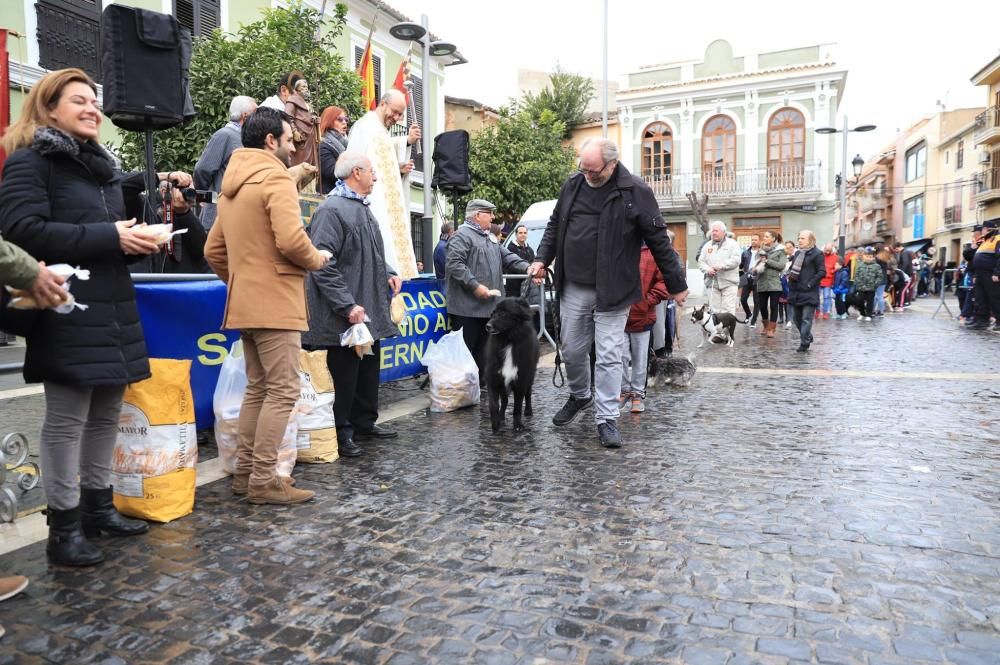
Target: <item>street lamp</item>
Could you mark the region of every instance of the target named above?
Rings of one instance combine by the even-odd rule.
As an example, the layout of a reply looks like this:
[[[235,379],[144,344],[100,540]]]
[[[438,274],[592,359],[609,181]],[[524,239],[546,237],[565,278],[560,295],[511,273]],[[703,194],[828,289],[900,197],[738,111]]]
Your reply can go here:
[[[840,217],[839,222],[839,238],[838,253],[842,262],[845,260],[846,250],[846,242],[845,238],[846,228],[846,171],[848,160],[847,135],[852,132],[868,132],[874,130],[876,126],[870,124],[849,128],[847,118],[845,115],[843,128],[839,130],[833,127],[822,127],[815,130],[819,134],[830,134],[839,133],[843,134],[842,143],[842,176],[839,194]],[[860,174],[864,161],[858,154],[852,162],[852,167],[857,178]]]
[[[421,69],[425,86],[421,101],[421,113],[424,123],[421,140],[423,161],[423,187],[424,211],[421,219],[422,233],[424,240],[423,262],[425,266],[433,265],[433,243],[429,241],[433,236],[433,204],[431,187],[433,163],[432,158],[432,136],[428,126],[430,115],[430,94],[426,84],[429,80],[430,57],[454,56],[457,60],[449,64],[462,64],[466,62],[464,58],[456,56],[457,48],[454,44],[443,41],[431,41],[427,15],[422,15],[420,24],[409,22],[397,23],[389,28],[390,35],[402,41],[414,41],[422,46]]]

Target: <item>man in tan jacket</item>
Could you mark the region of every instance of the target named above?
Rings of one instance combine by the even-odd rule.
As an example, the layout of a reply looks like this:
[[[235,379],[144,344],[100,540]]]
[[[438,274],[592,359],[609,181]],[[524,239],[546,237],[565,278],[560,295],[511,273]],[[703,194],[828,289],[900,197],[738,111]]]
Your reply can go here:
[[[217,221],[210,231],[205,249],[205,259],[228,287],[223,329],[239,329],[244,347],[248,384],[240,412],[233,494],[247,494],[251,503],[287,504],[308,501],[315,492],[294,488],[292,480],[276,475],[277,454],[292,410],[301,392],[298,372],[301,332],[308,329],[304,281],[307,271],[319,270],[331,255],[314,248],[301,223],[296,187],[287,169],[293,149],[291,128],[281,112],[263,106],[247,118],[241,129],[243,148],[233,152],[223,180]]]

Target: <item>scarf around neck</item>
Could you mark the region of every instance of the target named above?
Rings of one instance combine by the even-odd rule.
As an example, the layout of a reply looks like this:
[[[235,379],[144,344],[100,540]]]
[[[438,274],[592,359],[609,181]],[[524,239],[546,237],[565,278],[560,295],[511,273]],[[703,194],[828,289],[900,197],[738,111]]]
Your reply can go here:
[[[804,264],[805,254],[810,250],[799,250],[794,256],[791,268],[789,272],[789,278],[795,280],[799,277]]]

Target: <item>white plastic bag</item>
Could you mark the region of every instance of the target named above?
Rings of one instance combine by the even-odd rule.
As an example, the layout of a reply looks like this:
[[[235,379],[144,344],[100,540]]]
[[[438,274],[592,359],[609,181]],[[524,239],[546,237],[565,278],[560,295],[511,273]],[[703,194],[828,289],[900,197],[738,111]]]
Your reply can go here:
[[[220,458],[224,470],[231,475],[235,470],[235,459],[237,440],[239,415],[247,384],[245,364],[242,341],[237,339],[223,361],[213,398],[213,407],[215,418],[214,432]]]
[[[478,368],[473,357],[465,344],[462,331],[458,330],[448,333],[436,342],[430,342],[422,358],[422,362],[428,369],[430,381],[431,412],[447,412],[479,403],[480,395]]]
[[[213,397],[213,408],[215,415],[215,435],[222,467],[226,473],[233,474],[236,469],[236,454],[240,412],[247,385],[246,367],[242,341],[238,340],[233,345],[223,362],[219,377]],[[276,473],[283,476],[290,476],[296,461],[299,412],[297,408],[292,411],[278,451]]]
[[[371,355],[374,341],[372,336],[367,326],[363,323],[353,325],[340,336],[341,347],[354,347],[359,358],[365,355]]]
[[[90,279],[90,270],[74,267],[68,264],[63,263],[48,266],[49,270],[66,281],[59,287],[68,294],[68,300],[50,309],[60,314],[68,314],[76,309],[87,310],[88,306],[75,301],[74,295],[70,292],[71,280],[74,278],[86,281]],[[17,309],[38,309],[37,304],[34,299],[28,295],[26,291],[7,286],[7,290],[12,295],[8,306]]]

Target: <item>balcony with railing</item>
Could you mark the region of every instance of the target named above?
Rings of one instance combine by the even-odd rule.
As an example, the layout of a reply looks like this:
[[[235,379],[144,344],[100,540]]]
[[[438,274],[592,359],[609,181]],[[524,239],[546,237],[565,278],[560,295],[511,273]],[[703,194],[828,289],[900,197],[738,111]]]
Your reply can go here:
[[[973,138],[975,145],[988,145],[996,143],[1000,143],[1000,104],[987,109],[976,117]]]
[[[953,205],[944,208],[944,214],[943,219],[945,227],[952,227],[960,225],[962,222],[962,205]]]
[[[986,203],[1000,198],[1000,167],[991,167],[979,172],[977,179],[978,183],[975,198],[975,203]]]
[[[819,162],[802,162],[796,163],[744,168],[717,167],[707,171],[679,172],[664,176],[644,177],[645,182],[651,187],[663,207],[687,206],[685,194],[692,191],[709,196],[709,204],[724,202],[737,203],[759,199],[774,199],[790,203],[813,200],[822,188],[822,173]]]

